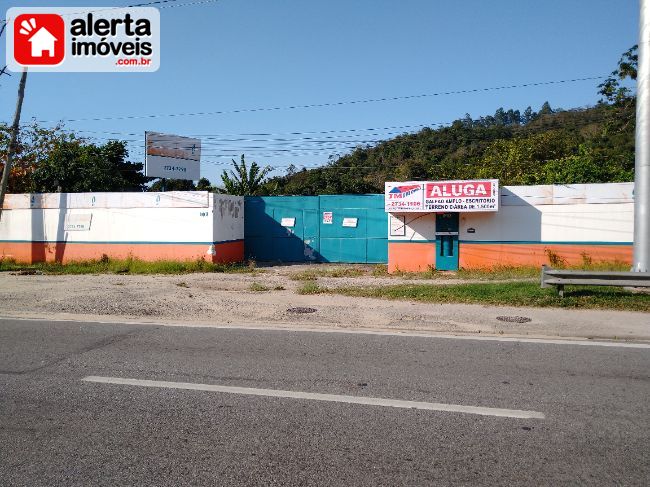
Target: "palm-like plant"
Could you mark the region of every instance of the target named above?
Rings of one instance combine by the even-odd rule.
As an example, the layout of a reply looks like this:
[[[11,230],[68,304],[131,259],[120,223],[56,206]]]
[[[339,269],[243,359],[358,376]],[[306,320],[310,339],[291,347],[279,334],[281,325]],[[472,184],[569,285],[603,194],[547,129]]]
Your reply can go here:
[[[273,169],[269,165],[262,168],[255,162],[252,162],[248,169],[243,153],[239,163],[232,159],[234,169],[228,171],[224,170],[221,176],[224,187],[221,192],[233,195],[254,195],[258,193],[262,186],[268,173]]]

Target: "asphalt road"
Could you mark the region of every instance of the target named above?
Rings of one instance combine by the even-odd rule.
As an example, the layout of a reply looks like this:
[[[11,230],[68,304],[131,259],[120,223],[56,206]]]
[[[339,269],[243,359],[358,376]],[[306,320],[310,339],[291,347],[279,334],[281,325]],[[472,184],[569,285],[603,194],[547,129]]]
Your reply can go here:
[[[0,320],[0,485],[14,485],[465,485],[647,485],[650,477],[650,349],[376,335]],[[485,408],[470,412],[429,410],[394,401],[405,401]],[[112,384],[113,378],[166,382],[164,387],[143,387],[152,383]],[[532,417],[494,416],[496,410],[535,412]],[[368,397],[385,399],[385,405],[356,404]],[[329,396],[268,397],[289,394],[280,390]],[[104,378],[109,383],[81,380],[90,376]],[[187,389],[218,386],[225,391]]]

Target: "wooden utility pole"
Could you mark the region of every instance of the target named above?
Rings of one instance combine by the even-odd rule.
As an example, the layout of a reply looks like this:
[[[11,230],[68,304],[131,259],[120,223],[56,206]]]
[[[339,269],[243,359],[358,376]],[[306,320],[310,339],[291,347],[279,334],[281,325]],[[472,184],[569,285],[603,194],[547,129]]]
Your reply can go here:
[[[27,68],[24,68],[19,84],[18,95],[15,114],[11,132],[11,136],[8,148],[7,157],[2,175],[2,179],[0,185],[0,221],[2,216],[2,210],[12,164],[17,142],[20,124],[20,119],[24,95],[27,76]]]

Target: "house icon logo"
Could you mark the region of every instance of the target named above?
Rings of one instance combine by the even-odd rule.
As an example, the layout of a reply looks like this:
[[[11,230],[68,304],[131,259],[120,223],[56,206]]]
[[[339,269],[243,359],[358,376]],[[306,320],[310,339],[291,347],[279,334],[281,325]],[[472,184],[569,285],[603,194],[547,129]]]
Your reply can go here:
[[[14,57],[16,62],[24,66],[56,66],[64,60],[65,54],[65,23],[61,15],[51,14],[27,14],[18,15],[14,21]]]

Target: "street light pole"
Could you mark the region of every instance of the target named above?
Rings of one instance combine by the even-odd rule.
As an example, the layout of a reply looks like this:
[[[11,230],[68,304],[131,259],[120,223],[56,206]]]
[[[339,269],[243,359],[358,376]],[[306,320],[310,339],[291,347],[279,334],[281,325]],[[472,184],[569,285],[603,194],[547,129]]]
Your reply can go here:
[[[650,0],[640,0],[639,50],[638,61],[636,111],[635,166],[634,205],[634,224],[633,271],[640,272],[650,272]]]

